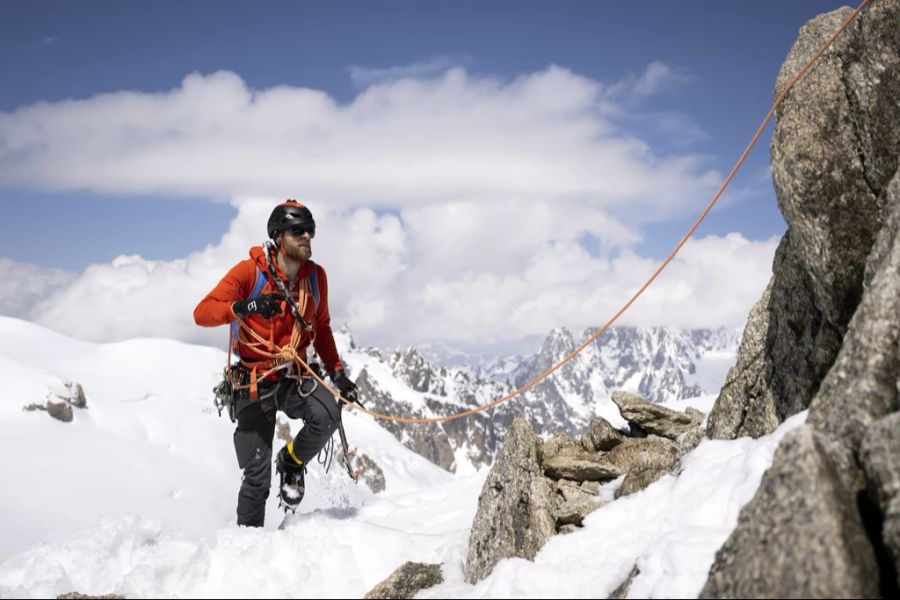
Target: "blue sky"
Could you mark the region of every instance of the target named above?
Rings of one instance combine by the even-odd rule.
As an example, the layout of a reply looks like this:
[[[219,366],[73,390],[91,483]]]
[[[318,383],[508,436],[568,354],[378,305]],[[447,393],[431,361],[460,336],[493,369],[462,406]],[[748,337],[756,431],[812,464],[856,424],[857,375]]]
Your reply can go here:
[[[711,156],[715,168],[725,172],[769,105],[774,78],[801,24],[815,14],[841,6],[838,2],[793,0],[789,2],[653,2],[640,5],[606,2],[497,2],[475,3],[367,2],[346,3],[148,2],[5,2],[0,5],[0,61],[5,83],[0,90],[0,112],[39,102],[88,97],[118,90],[166,91],[178,85],[186,73],[232,70],[254,89],[288,84],[323,90],[343,103],[351,100],[361,89],[350,77],[350,67],[381,68],[439,60],[461,64],[471,73],[510,78],[555,64],[600,81],[615,81],[658,60],[685,72],[690,81],[679,90],[650,99],[643,109],[681,112],[709,137],[692,143],[695,150]],[[0,256],[51,267],[79,270],[90,262],[107,261],[122,253],[138,253],[148,258],[173,259],[217,240],[236,211],[221,199],[199,197],[180,203],[154,194],[123,195],[71,191],[44,194],[36,181],[33,189],[0,187],[4,218],[0,227]],[[760,193],[712,213],[702,231],[708,233],[740,231],[753,240],[783,232],[784,225],[767,185]],[[693,214],[646,227],[647,237],[638,248],[651,256],[663,255]],[[743,182],[764,169],[768,161],[767,139],[746,164]],[[671,141],[654,138],[651,131],[646,138],[664,151]],[[36,235],[47,236],[54,244],[30,244]],[[45,219],[47,207],[53,206],[54,219]]]

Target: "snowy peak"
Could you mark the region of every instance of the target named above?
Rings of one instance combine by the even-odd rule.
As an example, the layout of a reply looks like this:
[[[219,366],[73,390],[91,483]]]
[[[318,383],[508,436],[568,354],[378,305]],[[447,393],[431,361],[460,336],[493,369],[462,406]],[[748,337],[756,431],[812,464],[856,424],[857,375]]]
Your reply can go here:
[[[576,346],[571,332],[566,327],[559,327],[551,330],[545,338],[541,348],[538,354],[539,359],[545,359],[553,362],[557,362],[573,351]]]
[[[354,350],[357,348],[350,328],[348,324],[344,323],[338,330],[333,332],[336,344],[340,348],[346,348],[350,350]]]
[[[447,369],[443,368],[436,370],[431,365],[414,347],[410,347],[404,352],[397,351],[391,355],[388,364],[397,378],[404,382],[415,391],[443,396],[447,395],[444,379],[447,374]]]

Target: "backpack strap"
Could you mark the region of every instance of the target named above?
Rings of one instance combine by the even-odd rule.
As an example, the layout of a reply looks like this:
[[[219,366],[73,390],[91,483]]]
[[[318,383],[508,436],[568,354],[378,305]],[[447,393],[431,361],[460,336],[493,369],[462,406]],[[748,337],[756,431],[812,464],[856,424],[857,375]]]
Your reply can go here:
[[[257,266],[257,278],[253,289],[250,295],[245,299],[254,299],[259,296],[266,283],[267,279],[265,272]],[[231,322],[231,347],[234,348],[238,338],[238,324],[236,320]]]
[[[308,276],[310,287],[312,293],[316,311],[318,310],[319,305],[320,301],[320,297],[319,290],[317,282],[317,269],[315,264],[313,262],[313,269]]]

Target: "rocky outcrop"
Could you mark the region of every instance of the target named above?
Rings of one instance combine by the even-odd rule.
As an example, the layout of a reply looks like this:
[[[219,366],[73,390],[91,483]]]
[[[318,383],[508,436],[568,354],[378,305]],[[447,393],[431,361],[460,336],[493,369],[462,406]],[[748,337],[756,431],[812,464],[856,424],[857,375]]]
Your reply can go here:
[[[645,438],[630,439],[617,446],[604,457],[622,472],[627,474],[621,485],[615,492],[616,498],[628,495],[641,490],[678,467],[682,455],[679,445],[668,439],[652,435]]]
[[[434,586],[443,582],[443,577],[440,565],[411,562],[406,562],[386,579],[377,585],[363,597],[367,599],[407,599],[412,598],[420,591]]]
[[[623,417],[632,424],[637,426],[639,432],[661,436],[674,440],[684,433],[699,426],[704,415],[695,409],[689,407],[685,413],[680,413],[660,405],[648,402],[639,396],[623,391],[615,391],[612,395],[613,402],[618,406]]]
[[[496,462],[486,480],[479,498],[479,506],[471,531],[465,570],[466,580],[473,583],[482,579],[490,573],[499,560],[514,556],[531,559],[549,538],[557,532],[552,514],[551,485],[543,475],[543,468],[540,463],[541,442],[525,419],[516,419],[507,434],[506,441]]]
[[[590,424],[590,431],[589,436],[592,448],[597,451],[606,451],[611,450],[624,441],[626,438],[624,434],[616,429],[607,421],[601,417],[595,417]]]
[[[882,542],[888,551],[898,588],[900,581],[897,577],[900,572],[900,413],[896,412],[877,423],[866,432],[861,445],[860,462],[867,478],[869,495],[878,504],[882,518]],[[889,575],[890,565],[882,564],[883,579]]]
[[[756,496],[741,512],[735,531],[718,553],[700,598],[747,598],[776,597],[780,598],[877,597],[879,593],[874,554],[856,506],[855,495],[843,485],[834,456],[834,444],[810,427],[803,426],[785,438],[777,451],[771,468],[765,473]]]
[[[896,446],[892,442],[898,406],[897,384],[900,373],[900,176],[891,184],[889,196],[896,210],[880,233],[876,248],[890,247],[890,251],[873,253],[872,277],[846,335],[840,352],[811,405],[803,440],[783,443],[753,500],[744,508],[737,528],[717,556],[703,597],[737,594],[773,594],[833,596],[875,596],[885,589],[896,589],[896,563],[886,556],[900,556],[891,494]],[[760,571],[773,575],[761,580],[753,576]],[[764,513],[769,521],[756,522]]]
[[[819,392],[810,407],[809,422],[855,453],[865,432],[877,420],[897,409],[897,381],[900,376],[900,242],[900,171],[889,187],[888,200],[894,210],[882,230],[869,262],[869,278],[863,299],[854,317],[838,358],[822,384]],[[900,18],[900,3],[898,3],[898,18]]]
[[[571,532],[582,526],[584,517],[607,502],[600,497],[600,483],[593,481],[579,481],[560,479],[554,483],[554,508],[552,513],[556,523],[557,531],[561,533]]]
[[[784,438],[754,498],[742,509],[736,529],[718,552],[701,597],[893,597],[900,591],[897,558],[900,554],[896,500],[900,484],[898,461],[898,385],[900,370],[900,132],[900,0],[875,0],[797,87],[779,111],[773,147],[773,167],[780,206],[791,226],[779,250],[765,308],[754,308],[738,361],[710,416],[710,434],[719,437],[765,433],[791,413],[810,407],[806,425]],[[815,18],[803,28],[778,78],[780,88],[849,13],[848,8]],[[793,279],[797,289],[779,289],[784,279]]]
[[[634,580],[640,572],[636,564],[630,572],[625,581],[621,584],[608,596],[608,600],[622,600],[628,597],[630,587]]]
[[[779,206],[790,228],[777,249],[770,284],[749,316],[736,365],[731,370],[709,419],[708,434],[714,438],[729,439],[744,435],[759,436],[770,432],[786,418],[807,408],[836,358],[849,323],[861,299],[867,258],[884,219],[888,184],[895,173],[900,145],[900,66],[896,0],[878,0],[843,33],[806,76],[798,82],[779,109],[771,148],[773,177]],[[804,26],[777,79],[776,96],[850,12],[847,8],[817,17]]]
[[[526,420],[521,418],[514,422],[503,448],[484,485],[470,536],[465,579],[474,583],[487,576],[499,560],[513,556],[531,559],[551,535],[571,532],[582,526],[586,516],[616,498],[639,491],[678,467],[683,448],[689,446],[655,435],[633,438],[618,432],[614,436],[599,420],[592,424],[591,431],[602,431],[602,440],[615,439],[616,443],[607,451],[597,451],[590,431],[579,442],[560,431],[542,443]],[[652,421],[660,430],[671,431],[688,422],[694,423],[694,428],[685,433],[701,434],[702,414],[691,409],[691,413],[652,413]],[[629,398],[630,413],[647,422],[648,409],[637,405],[649,403],[637,396]]]
[[[595,453],[583,451],[576,454],[561,454],[543,461],[543,467],[547,476],[554,479],[571,479],[579,482],[588,481],[608,481],[614,479],[623,474],[619,468]]]
[[[379,493],[384,491],[386,487],[386,483],[384,473],[380,466],[368,455],[364,453],[359,455],[356,462],[356,466],[359,470],[359,477],[373,493]]]
[[[64,383],[65,391],[58,393],[54,393],[48,394],[45,404],[29,403],[23,407],[23,411],[45,411],[52,417],[63,422],[72,422],[74,418],[74,412],[73,408],[82,409],[87,409],[87,402],[85,394],[81,385],[73,382]]]

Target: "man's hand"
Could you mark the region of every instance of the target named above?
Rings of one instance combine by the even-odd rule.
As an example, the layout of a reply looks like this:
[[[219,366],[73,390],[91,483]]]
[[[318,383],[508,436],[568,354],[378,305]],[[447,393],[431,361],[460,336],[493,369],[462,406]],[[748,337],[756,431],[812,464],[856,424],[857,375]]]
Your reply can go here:
[[[361,407],[363,405],[359,398],[358,389],[355,383],[349,379],[349,378],[342,369],[338,369],[335,373],[331,375],[332,382],[338,389],[340,393],[344,398],[360,405]]]
[[[232,303],[232,309],[237,317],[244,318],[251,314],[259,314],[265,319],[269,319],[273,316],[282,312],[281,306],[281,302],[285,301],[285,297],[278,293],[269,293],[253,299],[239,301]]]

